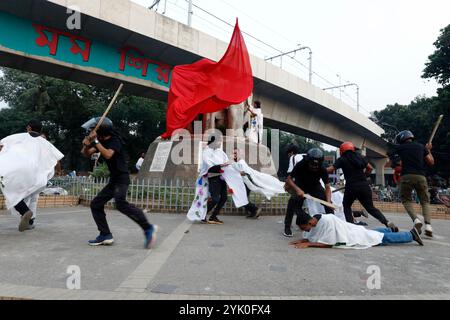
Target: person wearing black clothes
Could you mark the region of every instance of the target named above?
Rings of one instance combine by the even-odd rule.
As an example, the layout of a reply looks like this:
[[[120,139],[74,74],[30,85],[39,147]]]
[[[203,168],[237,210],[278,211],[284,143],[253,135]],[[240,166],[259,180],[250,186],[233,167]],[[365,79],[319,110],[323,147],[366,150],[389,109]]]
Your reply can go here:
[[[228,197],[228,187],[226,182],[222,176],[223,168],[229,165],[229,160],[227,156],[220,147],[221,143],[221,139],[216,139],[216,136],[213,135],[208,138],[207,148],[203,151],[202,160],[203,161],[202,166],[206,166],[206,174],[208,178],[209,186],[209,192],[211,196],[207,203],[207,214],[212,212],[210,218],[205,217],[202,221],[202,223],[206,223],[219,225],[224,223],[218,217],[222,208],[223,208],[227,201]]]
[[[304,195],[308,194],[312,196],[326,201],[331,203],[331,198],[332,194],[327,171],[323,166],[324,156],[323,151],[317,148],[314,148],[309,150],[303,160],[296,164],[293,170],[288,177],[286,183],[288,188],[293,191],[289,200],[284,223],[285,225],[284,236],[289,237],[293,236],[291,228],[294,213],[297,214],[297,219],[304,213],[303,206],[305,200]],[[331,208],[324,206],[326,214],[333,214],[334,212]],[[325,190],[320,184],[320,180],[322,180],[325,186]]]
[[[344,142],[340,147],[340,151],[341,157],[331,166],[327,168],[328,173],[331,173],[339,169],[343,170],[346,183],[343,204],[346,221],[350,223],[355,223],[352,210],[352,205],[356,199],[358,200],[368,213],[394,232],[398,232],[398,229],[394,223],[388,221],[381,211],[374,207],[372,196],[372,192],[367,177],[373,169],[369,162],[360,154],[356,152],[356,148],[352,142]]]
[[[426,178],[425,165],[434,166],[434,159],[431,153],[432,148],[431,144],[424,145],[414,142],[415,137],[411,131],[406,130],[399,133],[395,139],[398,145],[395,149],[394,154],[389,155],[392,160],[397,154],[401,160],[400,194],[403,205],[410,216],[416,228],[421,232],[423,224],[414,211],[411,193],[414,189],[418,196],[422,208],[422,212],[425,222],[425,234],[431,238],[433,235],[433,230],[431,226],[430,203],[430,195],[428,191],[428,183]]]
[[[255,204],[250,201],[250,195],[251,191],[245,183],[244,183],[246,191],[247,197],[249,200],[248,204],[244,206],[244,208],[247,214],[246,218],[253,219],[258,219],[260,216],[262,210],[255,205]],[[235,149],[233,153],[233,158],[234,162],[237,162],[242,161],[246,164],[245,160],[243,159],[239,159],[239,149]],[[244,177],[246,176],[246,172],[240,172],[241,176]]]
[[[89,136],[83,140],[83,147],[81,151],[86,157],[90,157],[93,153],[100,152],[106,163],[110,172],[110,181],[91,202],[91,211],[100,233],[96,239],[89,241],[89,245],[94,246],[113,244],[114,240],[106,219],[106,215],[104,209],[105,204],[114,197],[117,210],[124,214],[137,223],[143,229],[145,238],[144,247],[148,249],[152,248],[156,240],[157,226],[150,224],[142,210],[127,202],[126,197],[130,181],[129,173],[125,157],[124,142],[116,130],[114,130],[112,121],[106,117],[96,132],[92,130],[97,124],[100,118],[94,118],[84,124],[82,127],[90,131]]]

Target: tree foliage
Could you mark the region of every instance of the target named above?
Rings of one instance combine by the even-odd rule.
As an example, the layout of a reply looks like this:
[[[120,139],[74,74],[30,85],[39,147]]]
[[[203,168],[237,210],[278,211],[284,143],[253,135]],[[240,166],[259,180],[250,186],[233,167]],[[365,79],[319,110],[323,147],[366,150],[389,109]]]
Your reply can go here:
[[[88,171],[90,166],[89,161],[80,155],[81,143],[85,133],[80,126],[86,121],[93,117],[102,115],[113,95],[113,91],[98,88],[91,86],[15,70],[3,68],[3,75],[0,79],[0,99],[8,103],[9,108],[0,110],[0,139],[11,134],[23,132],[28,121],[34,118],[42,121],[49,139],[65,156],[62,167],[67,170]],[[127,152],[130,158],[130,169],[141,153],[145,152],[152,141],[163,132],[165,125],[165,104],[140,97],[121,95],[109,116],[125,139]]]
[[[280,131],[280,143],[279,150],[280,148],[279,164],[278,177],[286,177],[289,164],[289,158],[287,154],[287,150],[291,144],[295,144],[299,147],[300,153],[306,153],[309,149],[317,147],[322,148],[321,143],[307,139],[303,137],[289,133]]]
[[[450,24],[447,27],[441,30],[441,34],[438,38],[434,45],[436,47],[436,51],[431,55],[429,56],[429,60],[426,64],[426,67],[423,73],[423,78],[433,78],[437,80],[441,85],[445,86],[450,84]]]
[[[374,112],[372,119],[386,131],[385,138],[392,142],[399,131],[406,130],[411,130],[416,137],[417,141],[424,144],[428,142],[430,136],[435,123],[439,115],[444,114],[444,121],[439,129],[433,142],[433,154],[436,160],[436,166],[432,171],[446,177],[450,177],[450,25],[441,30],[441,34],[435,43],[436,51],[430,56],[423,74],[423,78],[434,78],[443,86],[438,89],[436,96],[428,98],[426,97],[418,97],[408,105],[398,105],[400,104],[388,105],[384,110]]]

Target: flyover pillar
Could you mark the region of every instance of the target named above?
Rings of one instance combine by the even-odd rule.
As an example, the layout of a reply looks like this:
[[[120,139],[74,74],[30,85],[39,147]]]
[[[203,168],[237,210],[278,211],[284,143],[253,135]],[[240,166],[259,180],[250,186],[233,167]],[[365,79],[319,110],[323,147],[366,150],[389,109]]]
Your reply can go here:
[[[371,161],[374,165],[376,170],[376,185],[380,185],[385,186],[385,166],[387,162],[387,159],[385,158],[380,158],[376,159],[371,159]]]

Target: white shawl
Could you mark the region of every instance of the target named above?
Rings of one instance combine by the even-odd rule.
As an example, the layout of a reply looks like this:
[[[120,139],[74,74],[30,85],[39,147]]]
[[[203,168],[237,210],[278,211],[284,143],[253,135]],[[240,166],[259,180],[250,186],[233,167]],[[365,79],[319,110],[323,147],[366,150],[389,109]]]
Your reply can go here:
[[[209,192],[209,183],[207,177],[208,170],[212,167],[224,164],[229,162],[229,158],[223,150],[206,147],[203,151],[202,160],[202,164],[200,168],[200,174],[196,181],[196,186],[195,197],[191,207],[186,217],[191,221],[199,221],[205,219],[207,212],[207,201],[210,195]],[[239,171],[231,166],[225,166],[223,170],[222,176],[230,189],[232,190],[232,196],[234,204],[238,208],[242,207],[248,204],[248,200],[244,183]]]
[[[54,168],[59,160],[63,158],[63,154],[49,142],[45,139],[41,137],[33,137],[27,133],[22,133],[9,136],[0,141],[4,148],[0,152],[0,187],[2,192],[5,197],[7,209],[10,209],[22,200],[46,186],[48,181],[54,176]]]
[[[245,185],[253,192],[261,194],[265,196],[269,200],[273,197],[279,194],[286,193],[284,189],[284,183],[280,181],[276,178],[268,174],[262,173],[255,170],[250,167],[245,161],[242,159],[232,165],[237,171],[242,172],[246,174],[243,178]]]

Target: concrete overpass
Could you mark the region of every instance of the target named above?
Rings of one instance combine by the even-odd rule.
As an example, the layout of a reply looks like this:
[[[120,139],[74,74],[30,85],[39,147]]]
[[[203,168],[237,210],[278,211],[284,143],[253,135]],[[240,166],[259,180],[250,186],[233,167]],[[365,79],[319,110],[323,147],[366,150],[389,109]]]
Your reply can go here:
[[[102,87],[115,88],[119,82],[126,82],[125,89],[127,93],[165,100],[170,84],[170,67],[190,63],[204,57],[218,61],[228,47],[226,43],[127,0],[1,0],[0,5],[0,30],[9,30],[0,34],[0,65]],[[365,138],[368,155],[378,170],[378,178],[382,179],[384,156],[386,152],[386,143],[380,136],[384,131],[367,118],[331,95],[299,78],[255,56],[251,56],[255,85],[254,96],[262,101],[266,125],[336,146],[349,139],[359,145]],[[68,7],[75,4],[81,10],[81,30],[67,30]]]

